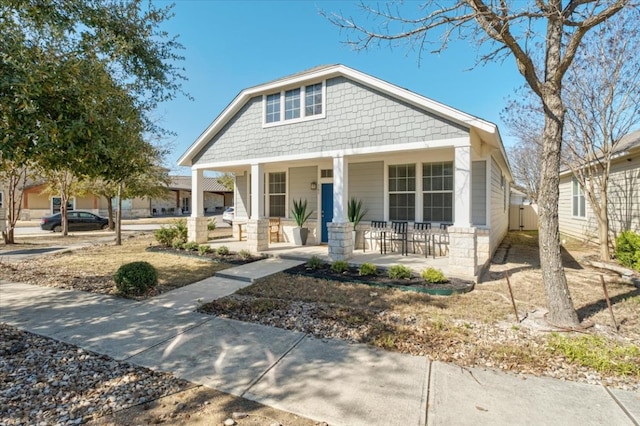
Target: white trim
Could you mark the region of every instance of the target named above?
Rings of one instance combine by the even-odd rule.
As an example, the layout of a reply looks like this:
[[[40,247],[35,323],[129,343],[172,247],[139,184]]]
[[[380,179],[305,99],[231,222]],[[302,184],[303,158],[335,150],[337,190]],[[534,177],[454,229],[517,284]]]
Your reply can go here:
[[[326,118],[326,80],[314,83],[311,82],[300,87],[296,87],[280,90],[280,120],[267,123],[266,119],[267,97],[271,95],[279,93],[275,92],[262,95],[263,112],[262,117],[262,128],[269,128]],[[321,84],[322,102],[322,113],[307,116],[305,115],[306,105],[306,87],[317,84]],[[300,117],[293,119],[285,119],[286,109],[286,92],[297,88],[300,89]]]
[[[253,97],[288,89],[307,84],[309,82],[324,80],[339,76],[343,76],[389,95],[400,99],[419,108],[435,114],[468,128],[474,127],[493,136],[499,146],[503,149],[501,139],[496,125],[422,96],[382,80],[343,65],[335,65],[314,70],[287,78],[243,90],[236,97],[194,142],[178,160],[178,166],[193,166],[192,159],[231,118]],[[325,107],[323,111],[326,115],[326,92],[324,95]]]
[[[570,201],[571,209],[571,217],[576,220],[588,220],[587,209],[587,200],[584,189],[581,185],[575,176],[571,180],[571,203]],[[584,200],[584,212],[583,210],[584,215],[580,216],[574,214],[573,202],[575,197],[578,196],[578,214],[580,211],[580,204],[579,202],[580,198],[580,192],[582,193],[581,195]],[[575,184],[573,183],[577,184],[578,194],[574,194]]]
[[[402,144],[355,148],[351,148],[340,150],[311,152],[279,156],[257,158],[249,160],[235,160],[216,163],[205,163],[192,166],[192,170],[203,169],[210,169],[230,167],[245,166],[251,163],[268,163],[287,162],[303,160],[310,160],[322,158],[333,158],[339,156],[345,156],[384,153],[408,151],[414,150],[447,148],[459,146],[469,146],[470,141],[468,137],[445,139],[434,141],[411,142]]]
[[[76,197],[70,197],[68,201],[68,202],[72,204],[72,208],[67,210],[75,210],[76,208]],[[61,196],[52,196],[50,199],[50,210],[51,214],[55,214],[53,210],[53,199],[56,198],[60,198],[61,200]],[[61,207],[61,202],[60,205]]]

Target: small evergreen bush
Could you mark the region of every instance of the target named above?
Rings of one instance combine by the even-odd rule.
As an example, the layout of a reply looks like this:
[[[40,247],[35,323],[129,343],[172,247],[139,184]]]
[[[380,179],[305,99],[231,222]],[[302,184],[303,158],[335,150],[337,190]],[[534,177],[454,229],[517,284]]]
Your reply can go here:
[[[175,249],[177,250],[181,250],[185,247],[184,246],[185,243],[180,240],[181,239],[175,238],[172,242],[171,246]]]
[[[161,228],[154,231],[154,236],[158,242],[160,244],[165,247],[171,247],[174,240],[176,236],[176,232],[173,227],[169,227],[161,226]]]
[[[389,268],[388,273],[389,278],[394,279],[411,279],[412,275],[411,269],[403,265],[394,265]]]
[[[156,286],[158,278],[156,269],[150,263],[142,261],[138,261],[122,265],[117,271],[114,277],[118,291],[124,295],[133,295],[137,296],[145,294],[148,290]]]
[[[431,267],[424,269],[421,273],[421,277],[426,281],[430,283],[444,283],[448,282],[448,280],[441,270]]]
[[[306,262],[306,267],[309,268],[313,270],[319,269],[323,266],[323,261],[317,256],[313,256]]]
[[[175,238],[179,239],[183,244],[187,242],[188,238],[188,231],[186,219],[180,219],[175,221],[173,226],[176,231],[176,235]]]
[[[337,260],[332,263],[331,268],[334,272],[338,273],[342,273],[348,270],[349,266],[347,262],[342,260]]]
[[[211,218],[207,223],[207,227],[208,231],[214,231],[216,228],[216,218]]]
[[[221,256],[225,256],[230,254],[230,251],[228,247],[226,246],[221,246],[216,249],[216,254]]]
[[[240,258],[245,261],[250,260],[252,256],[251,252],[247,250],[243,249],[237,253]]]
[[[199,245],[197,242],[193,241],[192,241],[184,244],[183,245],[183,249],[187,251],[198,251],[199,249]]]
[[[187,229],[186,220],[182,219],[174,222],[174,224],[167,227],[163,226],[154,232],[154,235],[159,244],[165,247],[182,248],[183,244],[187,243]]]
[[[211,252],[211,248],[209,245],[203,244],[201,246],[200,244],[197,248],[199,255],[203,256],[204,255]]]
[[[630,231],[622,231],[616,239],[616,256],[619,262],[623,265],[634,269],[640,271],[640,234]]]
[[[373,264],[369,263],[365,263],[360,266],[359,271],[359,275],[362,276],[369,276],[376,275],[377,273],[377,267]]]

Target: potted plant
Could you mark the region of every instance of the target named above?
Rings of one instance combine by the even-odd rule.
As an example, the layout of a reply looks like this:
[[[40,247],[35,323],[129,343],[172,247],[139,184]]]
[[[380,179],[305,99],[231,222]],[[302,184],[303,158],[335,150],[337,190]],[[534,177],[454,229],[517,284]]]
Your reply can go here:
[[[366,214],[368,211],[368,209],[363,209],[362,201],[355,198],[351,197],[348,203],[348,219],[353,225],[353,237],[354,249],[360,246],[362,241],[363,231],[357,230],[357,226]]]
[[[307,199],[303,200],[301,199],[297,201],[294,198],[293,203],[293,208],[291,211],[295,222],[297,226],[293,229],[293,233],[294,243],[297,245],[305,245],[307,240],[308,234],[308,228],[304,228],[304,225],[313,212],[313,211],[307,212]]]

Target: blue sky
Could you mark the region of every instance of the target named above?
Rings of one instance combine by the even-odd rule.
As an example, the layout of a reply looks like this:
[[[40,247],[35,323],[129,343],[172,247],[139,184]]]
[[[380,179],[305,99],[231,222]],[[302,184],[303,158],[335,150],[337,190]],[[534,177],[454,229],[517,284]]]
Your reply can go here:
[[[477,56],[476,46],[465,41],[452,44],[449,49],[438,55],[424,53],[419,64],[417,52],[412,52],[406,45],[391,49],[385,46],[359,52],[353,50],[343,42],[348,37],[319,14],[319,9],[343,14],[364,21],[364,15],[355,1],[232,1],[176,0],[175,16],[162,27],[173,35],[179,35],[179,41],[185,46],[183,67],[188,80],[183,87],[195,100],[180,98],[161,105],[156,114],[165,128],[178,134],[169,140],[173,151],[167,160],[173,174],[190,174],[189,169],[177,167],[177,160],[194,141],[242,89],[263,83],[319,65],[340,63],[415,92],[432,99],[497,124],[507,146],[512,142],[499,116],[507,99],[524,81],[517,71],[513,59],[501,63],[474,67]],[[418,2],[409,1],[404,3],[410,9],[419,6]],[[170,2],[155,0],[159,7]]]

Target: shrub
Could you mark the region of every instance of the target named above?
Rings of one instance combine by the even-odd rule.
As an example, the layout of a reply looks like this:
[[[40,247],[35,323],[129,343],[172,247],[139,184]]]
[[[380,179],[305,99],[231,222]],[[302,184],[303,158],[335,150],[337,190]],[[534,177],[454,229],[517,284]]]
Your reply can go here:
[[[124,295],[143,295],[157,284],[157,271],[149,262],[139,261],[122,265],[117,271],[114,277],[118,291]]]
[[[431,267],[429,267],[421,272],[421,277],[430,283],[443,283],[448,282],[447,277],[443,274],[441,270]]]
[[[623,265],[640,271],[640,234],[630,231],[622,231],[616,239],[616,256],[620,263]]]
[[[207,227],[208,231],[214,231],[216,228],[216,218],[211,218],[207,223]]]
[[[187,223],[185,219],[180,219],[175,221],[173,226],[176,231],[176,235],[175,238],[179,239],[183,244],[187,242],[188,238],[188,232]]]
[[[209,245],[203,244],[197,247],[198,252],[201,256],[210,252],[211,252],[211,248]]]
[[[154,231],[154,236],[160,245],[167,247],[171,247],[174,240],[176,236],[176,232],[175,228],[162,226],[161,228]]]
[[[216,254],[221,256],[225,256],[230,254],[230,251],[228,247],[226,246],[221,246],[216,249]]]
[[[362,276],[367,276],[376,275],[377,273],[377,267],[373,264],[369,263],[365,263],[360,266],[359,271],[359,275]]]
[[[251,259],[252,255],[250,251],[243,249],[237,253],[238,255],[241,259],[246,261]]]
[[[193,241],[182,244],[183,249],[187,251],[195,251],[199,250],[199,245],[197,242]]]
[[[171,246],[175,249],[178,250],[180,250],[184,248],[184,244],[186,244],[180,240],[181,239],[175,238],[172,242]]]
[[[411,279],[412,275],[411,269],[403,265],[394,265],[389,268],[388,273],[389,278],[394,279]]]
[[[338,260],[333,262],[330,269],[337,273],[342,273],[348,270],[349,266],[347,262],[342,260]]]
[[[318,256],[313,256],[307,261],[306,266],[307,267],[314,270],[322,268],[323,262]]]

